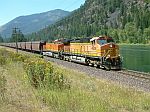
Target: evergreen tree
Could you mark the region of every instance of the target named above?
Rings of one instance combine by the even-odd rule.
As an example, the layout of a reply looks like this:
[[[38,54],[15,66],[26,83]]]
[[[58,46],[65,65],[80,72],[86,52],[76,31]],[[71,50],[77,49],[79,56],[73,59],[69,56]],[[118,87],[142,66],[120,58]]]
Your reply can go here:
[[[26,39],[21,31],[22,30],[20,30],[17,28],[13,28],[12,35],[10,39],[11,42],[23,42],[28,40]]]
[[[150,27],[145,29],[144,30],[144,35],[145,43],[150,43]]]

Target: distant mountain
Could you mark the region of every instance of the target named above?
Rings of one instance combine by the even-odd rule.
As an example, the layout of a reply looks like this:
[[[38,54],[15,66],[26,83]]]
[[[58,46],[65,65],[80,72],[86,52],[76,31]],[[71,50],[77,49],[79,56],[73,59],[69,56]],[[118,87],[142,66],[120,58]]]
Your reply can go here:
[[[150,43],[150,0],[86,0],[84,5],[83,5],[78,9],[72,12],[70,15],[63,19],[50,26],[49,27],[42,30],[35,34],[29,36],[37,40],[37,36],[46,40],[51,40],[59,38],[67,38],[82,37],[86,37],[104,35],[108,35],[112,36],[115,40],[116,41],[122,43]]]
[[[4,25],[0,27],[0,34],[3,36],[9,37],[10,36],[12,32],[12,28],[15,27],[16,27],[20,28],[23,33],[26,34],[27,34],[38,31],[39,30],[46,27],[47,26],[53,24],[64,17],[68,16],[70,13],[70,12],[58,9],[54,10],[52,10],[47,12],[35,14],[32,15],[22,16],[16,18]]]

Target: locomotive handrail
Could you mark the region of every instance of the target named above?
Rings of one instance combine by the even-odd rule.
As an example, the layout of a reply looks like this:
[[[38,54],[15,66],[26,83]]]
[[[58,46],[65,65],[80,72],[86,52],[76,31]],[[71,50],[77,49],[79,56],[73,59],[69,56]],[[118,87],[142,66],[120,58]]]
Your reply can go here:
[[[103,58],[106,57],[110,51],[109,49],[107,52],[105,52],[105,54],[102,56]],[[105,50],[106,51],[106,50]]]

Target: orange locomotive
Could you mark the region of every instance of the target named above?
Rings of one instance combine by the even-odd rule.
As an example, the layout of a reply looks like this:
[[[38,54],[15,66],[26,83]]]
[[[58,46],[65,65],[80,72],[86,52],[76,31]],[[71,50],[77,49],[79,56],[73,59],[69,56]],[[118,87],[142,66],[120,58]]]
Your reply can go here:
[[[86,64],[87,65],[95,66],[105,68],[108,70],[113,69],[121,69],[122,62],[119,54],[119,46],[115,44],[112,38],[110,37],[104,36],[101,36],[97,37],[93,37],[92,39],[88,38],[77,39],[71,40],[65,41],[67,40],[56,40],[52,43],[47,43],[42,47],[46,48],[43,50],[43,55],[46,55],[70,61],[72,61]]]

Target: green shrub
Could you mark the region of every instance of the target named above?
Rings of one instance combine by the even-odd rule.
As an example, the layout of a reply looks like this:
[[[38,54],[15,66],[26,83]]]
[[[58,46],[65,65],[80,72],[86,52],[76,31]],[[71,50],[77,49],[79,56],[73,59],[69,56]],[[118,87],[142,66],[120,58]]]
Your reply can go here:
[[[1,60],[0,58],[1,64],[6,64],[8,62],[14,61],[14,62],[18,61],[23,62],[28,58],[29,58],[29,56],[20,54],[18,53],[8,51],[4,49],[0,49],[0,56]]]
[[[70,87],[69,81],[66,79],[65,79],[63,74],[57,71],[55,71],[51,63],[44,60],[45,59],[35,58],[31,58],[27,59],[24,63],[24,66],[27,73],[29,77],[29,79],[31,83],[34,87],[44,87],[48,89],[52,89],[59,88],[59,89],[68,88]]]
[[[7,60],[4,56],[0,56],[0,65],[5,65],[7,61]]]
[[[5,49],[0,49],[0,65],[5,65],[7,62],[7,53]]]

